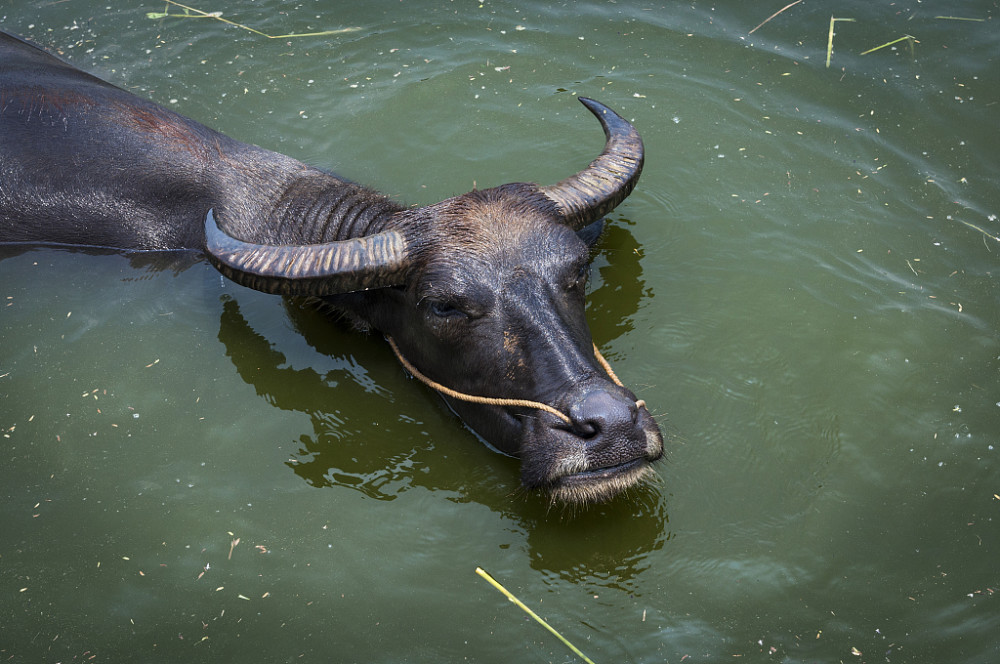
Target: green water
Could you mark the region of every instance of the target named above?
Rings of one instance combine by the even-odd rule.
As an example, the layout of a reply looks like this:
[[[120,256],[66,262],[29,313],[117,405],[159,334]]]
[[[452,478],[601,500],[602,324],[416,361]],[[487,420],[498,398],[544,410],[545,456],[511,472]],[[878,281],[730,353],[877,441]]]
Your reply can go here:
[[[1000,251],[1000,49],[996,2],[799,3],[748,36],[749,31],[788,2],[754,3],[239,2],[198,7],[273,34],[356,28],[337,36],[269,40],[210,19],[147,19],[163,3],[0,3],[0,28],[32,38],[95,73],[232,135],[328,168],[415,204],[509,181],[555,182],[585,165],[603,144],[599,127],[572,97],[590,95],[620,110],[644,135],[648,157],[639,188],[613,215],[597,256],[588,307],[594,337],[621,376],[663,420],[671,434],[657,483],[618,502],[574,516],[518,490],[516,462],[485,449],[426,388],[407,378],[380,338],[358,335],[308,309],[226,283],[209,265],[189,257],[0,248],[0,658],[13,662],[438,662],[571,662],[575,656],[473,573],[481,565],[597,662],[990,662],[1000,652],[1000,289],[996,282]],[[831,67],[825,65],[830,15],[857,20],[837,23]],[[870,53],[861,52],[907,34],[920,41]]]

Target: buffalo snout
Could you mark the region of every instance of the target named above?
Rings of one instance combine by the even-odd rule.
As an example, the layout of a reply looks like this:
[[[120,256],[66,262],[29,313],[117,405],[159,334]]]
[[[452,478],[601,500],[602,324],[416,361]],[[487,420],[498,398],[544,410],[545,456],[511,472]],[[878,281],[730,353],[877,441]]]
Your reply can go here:
[[[549,416],[526,419],[525,438],[522,449],[522,482],[529,487],[546,488],[553,499],[575,504],[601,502],[625,490],[651,475],[651,464],[663,455],[662,433],[645,406],[628,389],[608,381],[599,380],[586,383],[569,395],[564,395],[562,411],[570,418],[568,423]]]

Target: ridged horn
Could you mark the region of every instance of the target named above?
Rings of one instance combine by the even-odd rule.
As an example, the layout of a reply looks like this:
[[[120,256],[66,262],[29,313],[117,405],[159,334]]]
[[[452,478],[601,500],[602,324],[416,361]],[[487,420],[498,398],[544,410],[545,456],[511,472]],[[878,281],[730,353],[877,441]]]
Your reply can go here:
[[[644,148],[641,137],[631,124],[609,108],[598,102],[588,98],[578,98],[600,121],[606,136],[604,152],[584,170],[554,185],[541,187],[541,191],[558,205],[567,224],[575,230],[579,230],[609,213],[630,194],[640,176],[644,159]]]
[[[379,288],[403,284],[408,263],[406,240],[399,231],[390,230],[364,237],[322,244],[277,246],[246,243],[230,236],[219,228],[212,209],[208,211],[205,223],[206,253],[209,259],[222,274],[236,283],[262,292],[292,296],[321,296]]]

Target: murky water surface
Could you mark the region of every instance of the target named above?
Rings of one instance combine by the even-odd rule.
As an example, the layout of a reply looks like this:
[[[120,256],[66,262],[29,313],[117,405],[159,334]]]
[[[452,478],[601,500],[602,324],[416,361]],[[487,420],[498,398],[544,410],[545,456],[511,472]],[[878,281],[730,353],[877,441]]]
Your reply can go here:
[[[308,309],[226,283],[198,257],[4,249],[0,263],[0,613],[4,662],[125,661],[568,662],[575,656],[473,573],[481,565],[597,662],[752,661],[983,662],[997,659],[1000,629],[1000,274],[1000,47],[996,2],[800,3],[747,34],[786,2],[763,3],[243,2],[198,7],[274,35],[351,28],[335,36],[268,39],[209,18],[147,18],[164,4],[75,1],[60,3],[0,3],[0,27],[32,38],[92,72],[239,138],[287,153],[418,204],[508,181],[555,182],[588,163],[603,143],[598,126],[572,97],[590,95],[622,111],[643,133],[649,155],[639,189],[612,215],[596,261],[588,309],[595,338],[615,367],[673,432],[657,484],[607,506],[571,516],[518,491],[516,461],[489,451],[426,388],[407,378],[379,337],[358,335]],[[830,67],[825,66],[831,12],[837,21]],[[916,39],[867,53],[906,34]]]

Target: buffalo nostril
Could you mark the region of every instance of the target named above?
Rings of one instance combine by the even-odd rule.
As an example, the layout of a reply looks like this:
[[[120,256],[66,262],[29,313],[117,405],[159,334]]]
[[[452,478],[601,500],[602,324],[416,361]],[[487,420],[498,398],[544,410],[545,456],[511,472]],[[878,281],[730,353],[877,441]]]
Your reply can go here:
[[[606,435],[624,433],[633,429],[637,420],[638,412],[635,402],[622,395],[602,390],[594,390],[585,394],[571,407],[570,412],[574,432],[583,439],[589,440]]]

